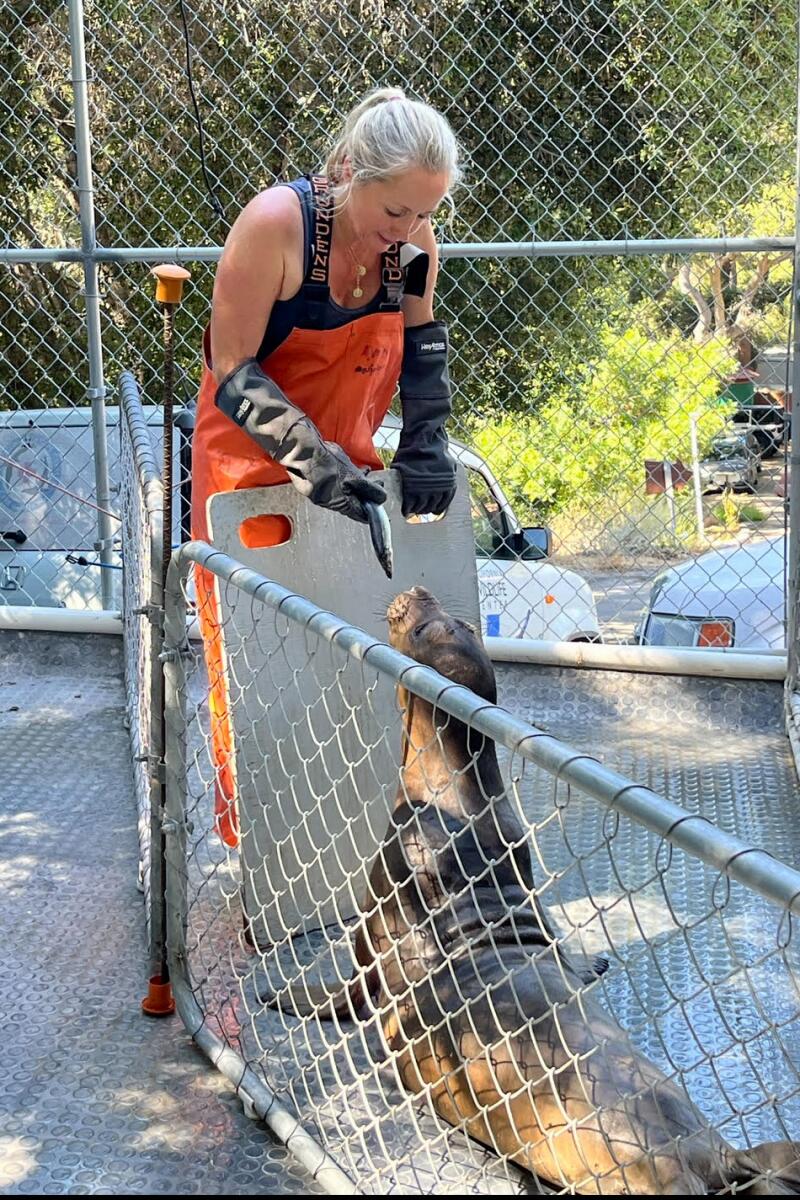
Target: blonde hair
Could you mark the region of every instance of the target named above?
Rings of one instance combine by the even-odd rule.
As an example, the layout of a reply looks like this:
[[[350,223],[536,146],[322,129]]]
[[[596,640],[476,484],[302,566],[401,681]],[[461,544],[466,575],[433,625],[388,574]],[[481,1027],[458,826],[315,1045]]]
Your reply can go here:
[[[417,166],[432,173],[445,172],[449,181],[448,194],[461,178],[459,163],[460,152],[456,138],[447,120],[431,106],[409,98],[399,88],[382,88],[371,92],[350,112],[338,137],[327,156],[325,172],[334,185],[340,185],[344,160],[348,156],[351,162],[353,183],[382,181]]]

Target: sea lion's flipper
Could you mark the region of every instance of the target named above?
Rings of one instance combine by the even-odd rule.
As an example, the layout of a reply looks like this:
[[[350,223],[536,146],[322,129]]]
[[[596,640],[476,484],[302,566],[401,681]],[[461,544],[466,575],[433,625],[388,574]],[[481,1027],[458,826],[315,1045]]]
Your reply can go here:
[[[289,1014],[301,1017],[315,1014],[321,1019],[357,1020],[362,1010],[368,1006],[368,1000],[377,996],[379,985],[377,969],[369,950],[363,927],[359,927],[355,940],[355,961],[357,965],[351,978],[331,985],[312,984],[303,979],[297,980],[275,993],[261,994],[259,998],[269,1007],[281,1009]]]
[[[775,1141],[763,1143],[741,1153],[749,1160],[754,1161],[760,1171],[773,1173],[771,1179],[758,1179],[746,1188],[747,1195],[800,1194],[800,1142],[790,1141]]]
[[[609,960],[605,956],[599,955],[594,956],[569,954],[569,961],[570,965],[577,974],[583,983],[589,985],[604,974],[609,968]]]
[[[354,978],[332,989],[322,984],[310,985],[301,980],[293,983],[276,993],[261,995],[262,1002],[271,1008],[278,1008],[289,1014],[301,1017],[316,1014],[322,1019],[330,1020],[335,1016],[344,1020],[355,1019],[364,1004],[364,994],[360,978]]]
[[[586,983],[591,982],[592,979],[601,977],[609,969],[610,963],[608,958],[602,955],[597,955],[592,959],[589,973],[589,977],[584,979]]]

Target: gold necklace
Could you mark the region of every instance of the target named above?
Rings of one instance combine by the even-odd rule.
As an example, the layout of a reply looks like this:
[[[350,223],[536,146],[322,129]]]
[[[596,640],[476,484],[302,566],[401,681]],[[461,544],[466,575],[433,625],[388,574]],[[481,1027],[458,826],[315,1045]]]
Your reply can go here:
[[[367,274],[367,268],[363,265],[359,264],[354,254],[351,246],[348,246],[348,251],[353,263],[355,271],[355,283],[352,289],[352,297],[358,299],[363,296],[363,290],[360,284],[360,280]]]

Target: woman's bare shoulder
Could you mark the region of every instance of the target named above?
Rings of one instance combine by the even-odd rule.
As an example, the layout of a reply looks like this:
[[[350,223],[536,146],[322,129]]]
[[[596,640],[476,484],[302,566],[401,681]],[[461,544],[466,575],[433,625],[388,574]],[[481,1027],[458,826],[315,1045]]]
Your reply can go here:
[[[243,209],[230,230],[215,277],[211,326],[212,357],[215,373],[224,375],[245,358],[256,354],[275,301],[288,298],[296,292],[303,275],[304,245],[302,214],[297,194],[289,187],[273,187],[260,192]]]
[[[257,240],[261,245],[265,234],[282,234],[288,237],[295,235],[302,235],[303,223],[299,197],[293,189],[284,185],[275,185],[260,192],[247,203],[238,216],[231,230],[231,235]]]

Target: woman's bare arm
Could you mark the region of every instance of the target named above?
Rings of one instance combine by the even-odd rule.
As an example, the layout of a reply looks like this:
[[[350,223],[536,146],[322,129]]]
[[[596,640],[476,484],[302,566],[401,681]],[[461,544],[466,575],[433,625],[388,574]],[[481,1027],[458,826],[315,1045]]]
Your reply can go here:
[[[302,278],[303,234],[302,217],[296,195],[290,188],[279,187],[262,192],[243,209],[229,233],[216,274],[213,293],[211,324],[211,351],[214,374],[218,383],[246,359],[255,356],[261,343],[274,303],[281,295],[287,274],[296,275],[299,257]]]

